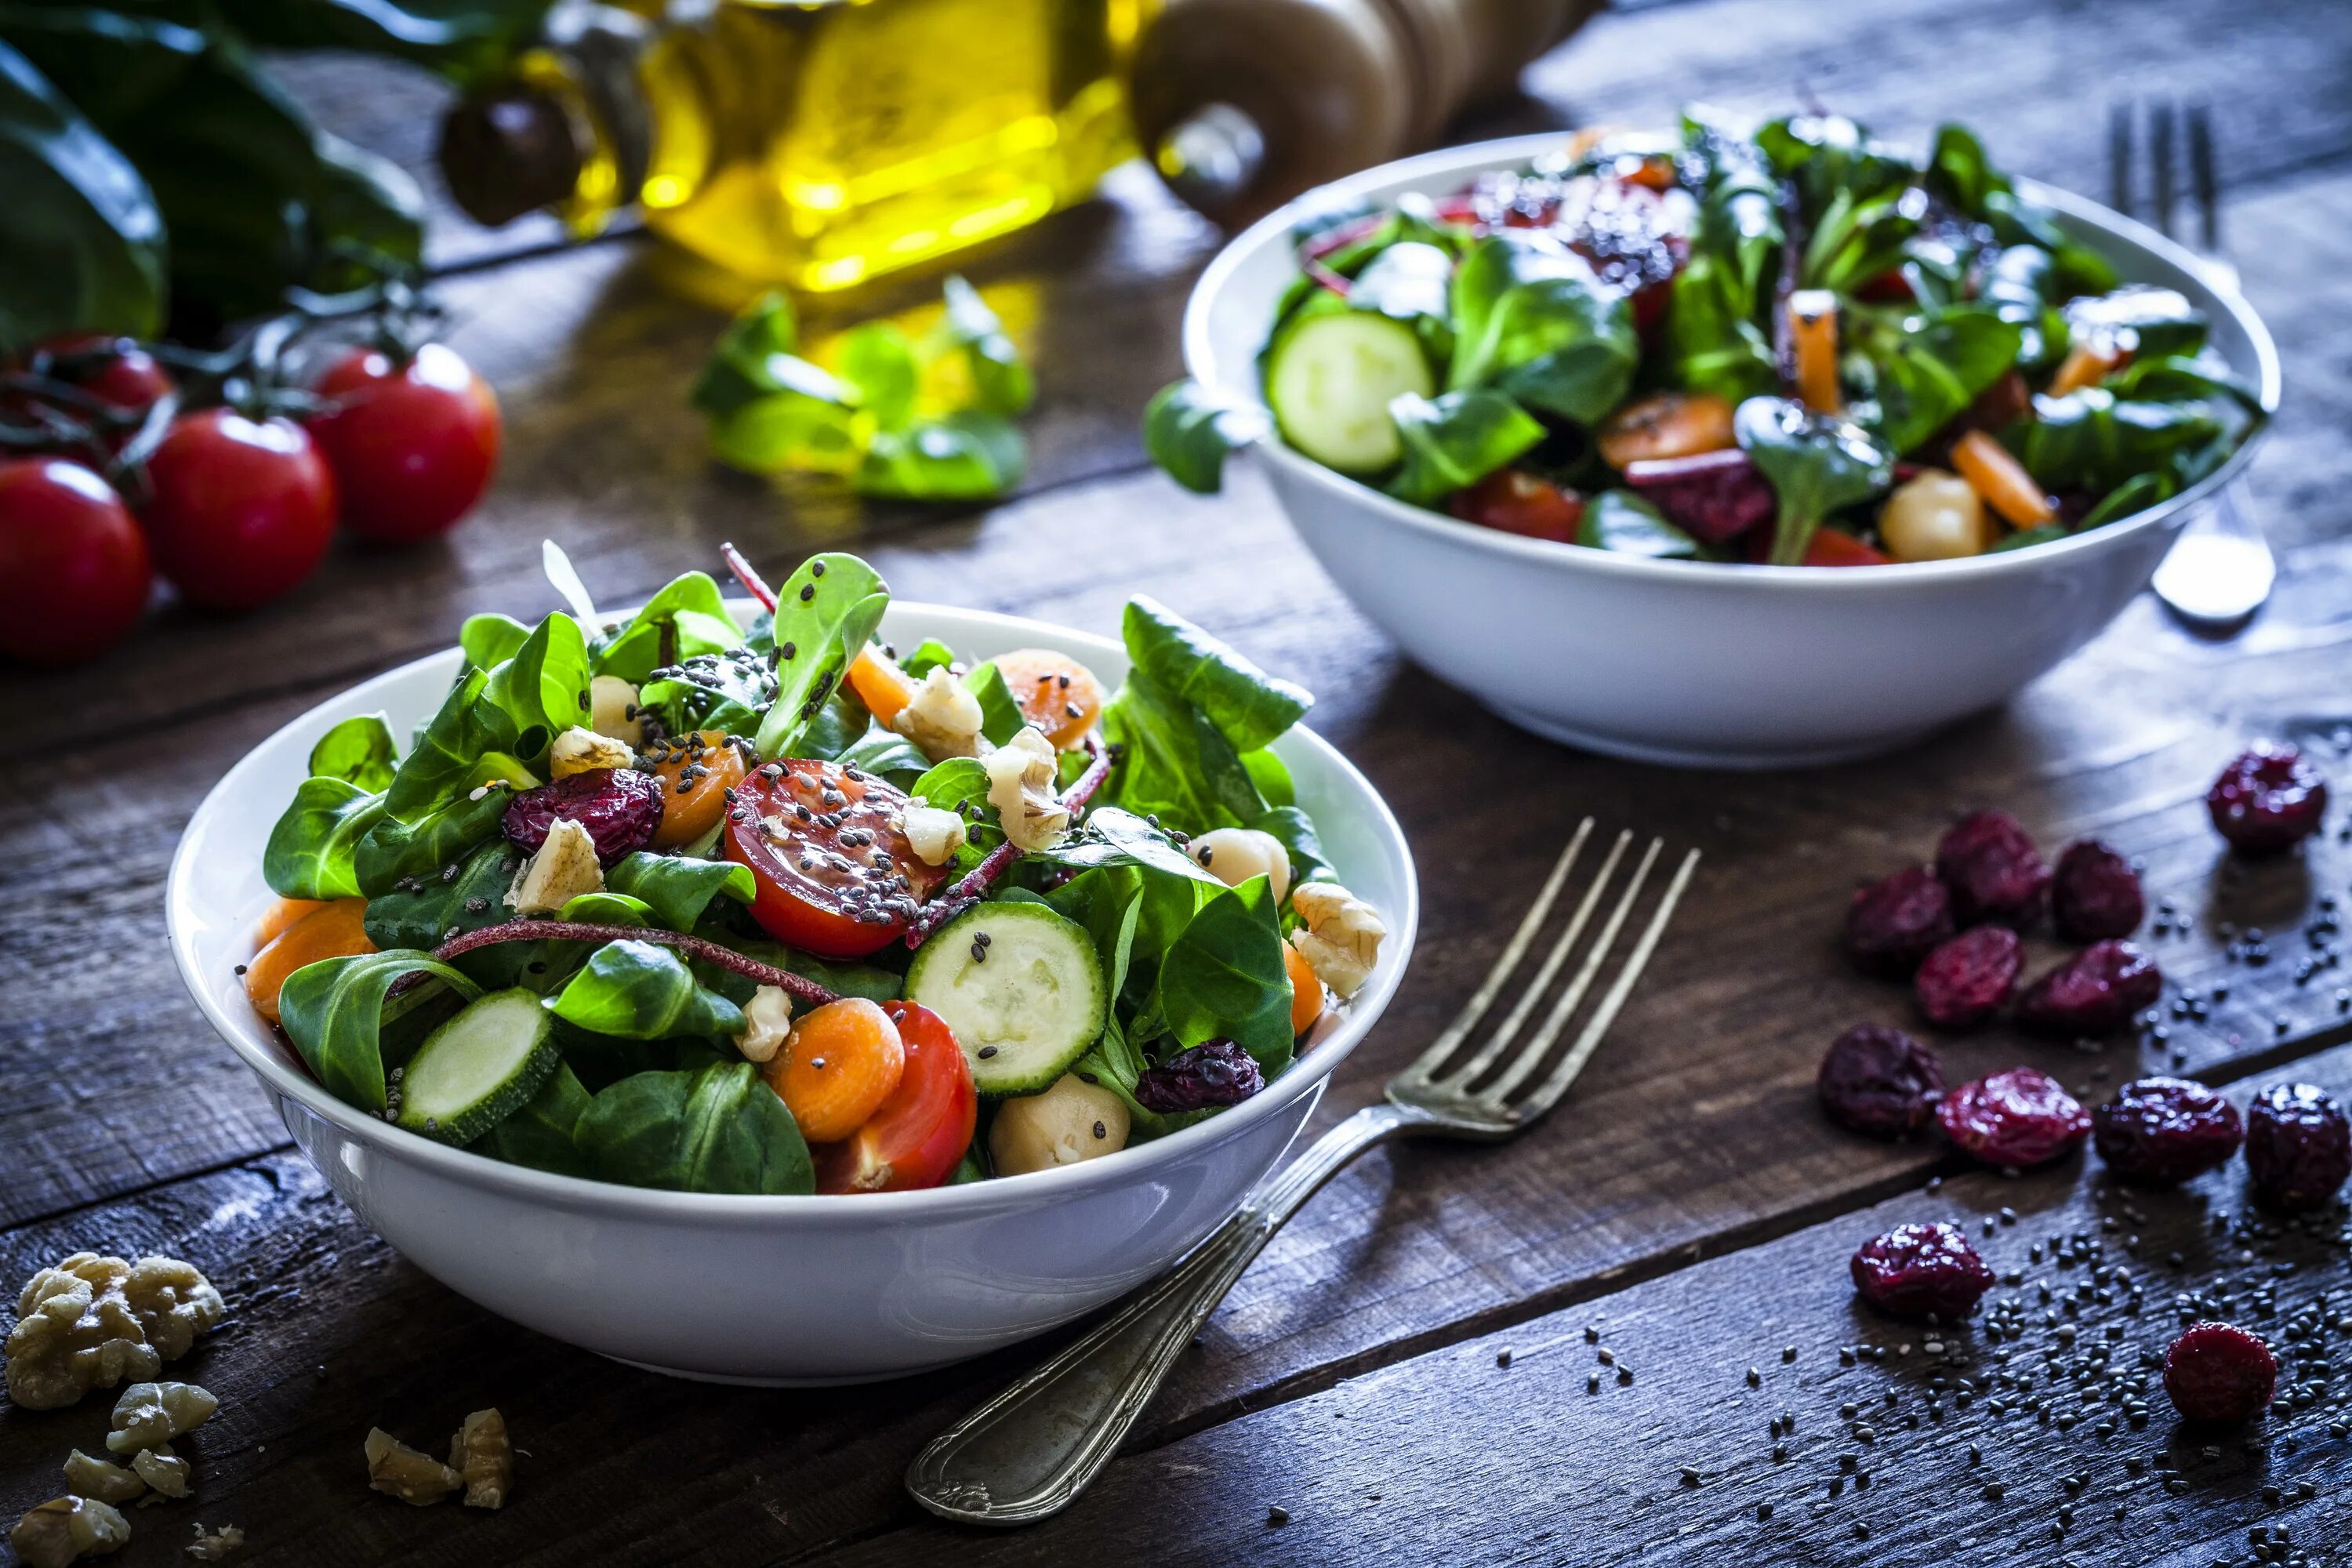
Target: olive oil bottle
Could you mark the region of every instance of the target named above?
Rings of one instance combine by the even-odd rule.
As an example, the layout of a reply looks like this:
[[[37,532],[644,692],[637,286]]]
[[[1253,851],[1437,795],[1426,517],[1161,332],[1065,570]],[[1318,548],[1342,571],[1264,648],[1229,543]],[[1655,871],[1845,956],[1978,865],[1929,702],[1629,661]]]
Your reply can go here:
[[[835,290],[1018,228],[1087,195],[1108,169],[1133,153],[1120,73],[1155,0],[677,0],[656,15],[568,0],[551,14],[543,42],[517,58],[505,79],[470,96],[445,122],[440,162],[457,203],[483,223],[503,223],[538,207],[555,211],[577,234],[593,234],[634,204],[652,229],[742,285]]]

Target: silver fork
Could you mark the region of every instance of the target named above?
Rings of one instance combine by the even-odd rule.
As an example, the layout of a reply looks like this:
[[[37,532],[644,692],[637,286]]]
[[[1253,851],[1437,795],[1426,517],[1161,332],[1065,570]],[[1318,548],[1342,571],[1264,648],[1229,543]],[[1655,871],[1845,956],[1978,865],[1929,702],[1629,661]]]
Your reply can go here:
[[[1496,1028],[1454,1062],[1538,940],[1595,826],[1589,817],[1579,826],[1503,952],[1463,1010],[1425,1052],[1388,1084],[1386,1101],[1358,1111],[1321,1137],[1295,1163],[1262,1184],[1234,1215],[1172,1271],[1132,1298],[1116,1314],[983,1405],[929,1445],[909,1466],[906,1486],[921,1506],[950,1521],[1003,1527],[1034,1522],[1066,1508],[1108,1462],[1180,1356],[1254,1258],[1310,1196],[1362,1152],[1397,1137],[1431,1135],[1498,1142],[1524,1130],[1560,1100],[1604,1036],[1652,955],[1700,859],[1696,849],[1685,854],[1622,964],[1561,1058],[1537,1078],[1605,963],[1665,846],[1652,838],[1565,987],[1522,1043],[1516,1043],[1578,948],[1633,839],[1622,831],[1524,992]]]
[[[2259,529],[2238,506],[2235,481],[2215,495],[2212,505],[2185,529],[2151,581],[2158,595],[2175,613],[2201,629],[2225,629],[2244,621],[2267,600],[2276,579],[2275,559]],[[2205,271],[2221,286],[2235,292],[2239,285],[2238,269],[2222,256],[2218,173],[2208,107],[2200,101],[2183,107],[2160,99],[2147,104],[2147,148],[2150,174],[2147,216],[2160,233],[2172,237],[2179,189],[2176,146],[2185,142],[2190,190],[2199,217],[2198,245]],[[2135,107],[2119,101],[2110,107],[2109,141],[2111,205],[2127,215],[2139,208],[2135,174]]]

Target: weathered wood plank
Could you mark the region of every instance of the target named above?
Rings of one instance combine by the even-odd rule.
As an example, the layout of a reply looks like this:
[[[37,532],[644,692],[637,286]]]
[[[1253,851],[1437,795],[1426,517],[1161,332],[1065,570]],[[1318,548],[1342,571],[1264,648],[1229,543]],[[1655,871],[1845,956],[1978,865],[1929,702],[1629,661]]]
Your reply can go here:
[[[2019,1180],[1973,1173],[1630,1289],[1458,1344],[1119,1462],[1062,1518],[1020,1533],[983,1533],[926,1521],[816,1558],[830,1568],[1143,1560],[1164,1564],[1706,1563],[1840,1564],[2130,1563],[2173,1568],[2248,1561],[2249,1531],[2280,1531],[2318,1563],[2352,1536],[2352,1443],[2345,1436],[2345,1211],[2284,1224],[2247,1199],[2241,1162],[2176,1194],[2110,1188],[2090,1154]],[[1853,1298],[1845,1262],[1857,1244],[1896,1225],[1933,1219],[1961,1225],[2003,1279],[1974,1322],[1943,1330],[1884,1318]],[[2276,1346],[2294,1412],[2219,1434],[2179,1424],[2151,1363],[2185,1322],[2203,1316],[2239,1321]],[[2352,1091],[2352,1050],[2297,1064],[2293,1078]]]

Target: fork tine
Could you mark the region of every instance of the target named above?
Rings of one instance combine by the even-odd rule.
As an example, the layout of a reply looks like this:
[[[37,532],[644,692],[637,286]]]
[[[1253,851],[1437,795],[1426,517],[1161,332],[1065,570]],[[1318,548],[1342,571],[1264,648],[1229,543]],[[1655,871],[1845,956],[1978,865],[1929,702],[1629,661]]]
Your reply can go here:
[[[1652,838],[1630,880],[1571,981],[1545,1018],[1535,1037],[1528,1042],[1496,1080],[1480,1092],[1483,1098],[1506,1100],[1541,1064],[1602,965],[1663,847],[1663,840]],[[1578,934],[1574,931],[1561,940],[1560,953],[1575,942]],[[1606,877],[1595,885],[1592,897],[1598,897]]]
[[[1519,1108],[1520,1113],[1530,1119],[1547,1112],[1568,1090],[1612,1024],[1651,957],[1694,874],[1701,854],[1694,848],[1686,853],[1619,974],[1572,1045],[1550,1076]]]
[[[2191,185],[2200,217],[2201,247],[2207,252],[2217,252],[2221,248],[2218,177],[2209,105],[2200,100],[2188,106],[2186,124]]]
[[[1632,837],[1630,831],[1621,831],[1562,934],[1552,946],[1538,972],[1502,1024],[1468,1061],[1445,1075],[1444,1080],[1462,1092],[1469,1092],[1480,1076],[1488,1070],[1515,1039],[1549,987],[1591,919]]]
[[[2118,100],[2110,105],[2108,144],[2111,206],[2127,216],[2133,211],[2134,195],[2132,186],[2133,139],[2133,110],[2129,100]]]
[[[1595,823],[1590,816],[1580,822],[1507,946],[1469,1001],[1433,1044],[1398,1077],[1426,1081],[1458,1047],[1486,1012],[1528,951],[1547,919],[1572,866],[1593,830]]]
[[[2150,152],[2153,175],[2153,222],[2158,232],[2168,237],[2172,235],[2176,195],[2175,137],[2176,124],[2175,105],[2167,99],[2151,104]]]

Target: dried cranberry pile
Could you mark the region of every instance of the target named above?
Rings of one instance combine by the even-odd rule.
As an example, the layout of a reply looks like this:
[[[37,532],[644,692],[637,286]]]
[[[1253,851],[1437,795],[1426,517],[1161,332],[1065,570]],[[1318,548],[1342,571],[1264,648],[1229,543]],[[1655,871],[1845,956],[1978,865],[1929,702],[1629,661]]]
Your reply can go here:
[[[1135,1093],[1138,1103],[1155,1113],[1171,1114],[1236,1104],[1262,1090],[1265,1082],[1259,1064],[1244,1048],[1231,1039],[1216,1038],[1180,1052],[1162,1064],[1147,1068],[1139,1076]]]
[[[1894,1316],[1956,1321],[1967,1317],[1994,1281],[1995,1275],[1959,1230],[1948,1223],[1906,1224],[1863,1244],[1851,1259],[1850,1269],[1856,1290],[1871,1304]]]

